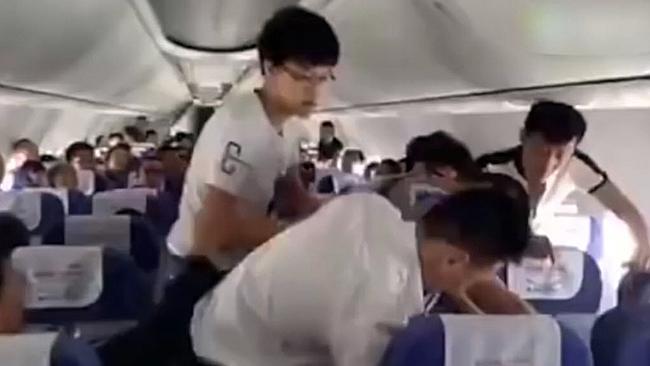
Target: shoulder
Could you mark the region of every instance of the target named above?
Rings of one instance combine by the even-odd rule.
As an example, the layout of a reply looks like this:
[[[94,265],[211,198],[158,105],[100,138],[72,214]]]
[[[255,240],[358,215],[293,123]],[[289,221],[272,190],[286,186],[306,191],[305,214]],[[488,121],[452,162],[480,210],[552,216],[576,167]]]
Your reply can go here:
[[[602,169],[600,167],[589,155],[580,150],[576,150],[573,159],[573,163],[575,163],[583,165],[593,172],[600,175],[605,175],[605,171]]]
[[[482,169],[487,167],[490,165],[503,165],[513,163],[515,162],[517,157],[520,152],[520,147],[516,146],[511,148],[481,155],[476,160],[477,165]]]
[[[598,165],[590,156],[581,151],[577,150],[572,159],[569,166],[568,171],[570,177],[577,186],[589,193],[594,193],[607,183],[609,180],[607,173],[602,169]]]

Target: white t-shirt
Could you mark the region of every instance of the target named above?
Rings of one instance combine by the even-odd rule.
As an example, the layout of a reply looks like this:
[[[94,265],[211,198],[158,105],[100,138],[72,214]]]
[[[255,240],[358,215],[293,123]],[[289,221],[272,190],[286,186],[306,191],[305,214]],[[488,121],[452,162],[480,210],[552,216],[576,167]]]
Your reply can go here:
[[[599,168],[591,158],[578,150],[567,164],[556,171],[546,180],[546,190],[538,202],[533,214],[532,226],[535,231],[540,232],[544,223],[552,219],[557,210],[570,194],[576,191],[580,191],[592,194],[608,182],[608,176],[603,170]],[[528,185],[523,170],[521,159],[522,150],[520,146],[511,149],[482,156],[478,160],[479,165],[489,172],[505,174],[516,179],[527,189]]]
[[[179,218],[173,227],[168,239],[171,252],[177,255],[187,255],[193,244],[195,214],[201,209],[208,185],[221,189],[244,200],[248,204],[241,210],[248,214],[265,215],[274,192],[274,181],[290,166],[299,162],[299,147],[294,139],[285,139],[271,124],[256,93],[252,92],[236,92],[227,98],[222,108],[218,109],[205,125],[195,147],[191,163],[187,173],[179,210]],[[232,253],[231,257],[218,258],[215,264],[224,270],[232,267],[247,253]]]
[[[360,193],[337,197],[307,219],[281,233],[251,253],[214,289],[197,304],[191,324],[191,332],[195,353],[203,359],[221,365],[255,366],[340,365],[347,366],[374,366],[378,364],[391,337],[390,330],[403,325],[408,318],[423,311],[423,287],[413,224],[402,221],[399,212],[384,198],[375,194]]]

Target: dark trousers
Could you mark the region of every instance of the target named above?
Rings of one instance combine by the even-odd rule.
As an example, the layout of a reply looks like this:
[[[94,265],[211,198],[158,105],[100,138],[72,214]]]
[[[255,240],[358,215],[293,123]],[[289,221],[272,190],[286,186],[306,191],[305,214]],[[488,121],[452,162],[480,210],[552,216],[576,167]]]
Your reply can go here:
[[[161,301],[150,318],[140,323],[134,328],[111,339],[97,349],[104,366],[142,366],[146,365],[159,366],[176,366],[195,365],[199,364],[193,351],[190,334],[190,324],[195,304],[224,278],[227,272],[219,271],[205,258],[195,257],[186,259],[186,263],[173,281],[166,287],[164,295]]]

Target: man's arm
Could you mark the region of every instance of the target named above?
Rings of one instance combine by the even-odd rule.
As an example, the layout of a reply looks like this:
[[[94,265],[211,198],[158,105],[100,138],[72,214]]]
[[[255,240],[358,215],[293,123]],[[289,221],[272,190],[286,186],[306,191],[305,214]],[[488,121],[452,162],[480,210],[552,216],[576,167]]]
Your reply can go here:
[[[274,219],[261,215],[242,215],[242,207],[248,205],[245,201],[221,189],[208,185],[202,209],[198,213],[195,221],[193,255],[207,255],[234,250],[249,250],[261,245],[280,231],[279,225]]]
[[[610,180],[592,193],[600,203],[610,210],[628,226],[637,244],[636,252],[632,261],[632,265],[641,270],[647,270],[650,264],[650,244],[647,225],[641,213],[631,200],[612,182]]]

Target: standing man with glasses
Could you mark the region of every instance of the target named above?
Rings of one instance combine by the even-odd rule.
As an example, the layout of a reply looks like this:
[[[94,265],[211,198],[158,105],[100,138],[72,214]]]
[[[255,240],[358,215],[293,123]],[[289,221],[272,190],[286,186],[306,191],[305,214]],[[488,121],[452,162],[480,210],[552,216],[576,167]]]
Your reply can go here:
[[[135,346],[131,338],[129,350],[120,349],[117,341],[104,347],[102,352],[104,365],[168,364],[173,356],[178,364],[191,364],[193,357],[189,335],[189,324],[195,303],[250,252],[280,231],[280,223],[266,214],[273,196],[275,180],[299,162],[299,146],[284,138],[283,130],[293,117],[309,117],[324,93],[325,86],[334,78],[334,67],[338,64],[340,48],[336,33],[322,16],[298,7],[288,7],[277,12],[264,26],[258,40],[259,59],[263,83],[258,90],[233,92],[205,125],[197,142],[186,178],[177,221],[168,237],[169,249],[175,256],[184,257],[185,266],[169,286],[153,320],[146,324],[139,338],[146,341]],[[300,183],[296,168],[295,173],[295,193],[292,197],[299,205],[299,215],[308,214],[318,207],[317,201],[311,198]]]

